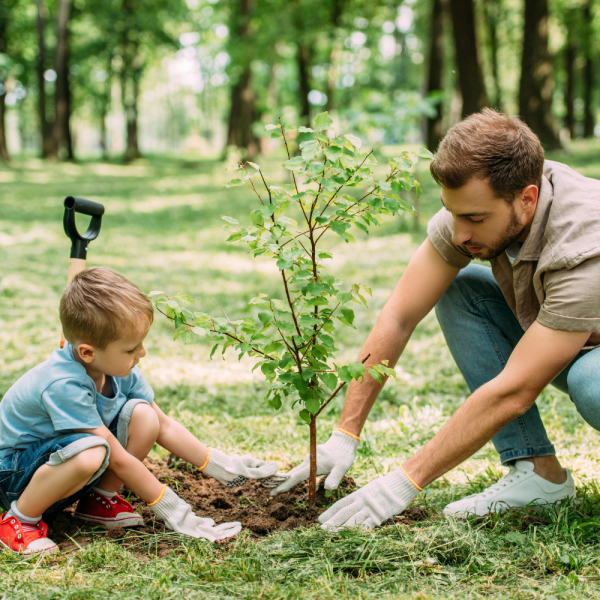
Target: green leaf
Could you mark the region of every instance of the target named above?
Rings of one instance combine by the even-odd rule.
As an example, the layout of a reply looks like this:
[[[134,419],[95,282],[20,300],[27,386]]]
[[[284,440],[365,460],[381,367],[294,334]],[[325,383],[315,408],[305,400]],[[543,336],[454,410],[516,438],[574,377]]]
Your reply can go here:
[[[152,299],[152,298],[157,297],[165,296],[165,293],[162,291],[151,291],[148,295],[148,297]]]
[[[364,373],[365,369],[365,365],[359,361],[351,362],[347,367],[349,373],[353,379],[359,379]]]
[[[352,325],[355,317],[354,312],[353,310],[348,308],[342,307],[340,310],[344,317],[346,321],[348,321]]]
[[[416,155],[423,158],[433,159],[434,156],[428,149],[424,148],[420,148],[418,152],[416,152]]]
[[[336,388],[338,380],[337,376],[333,373],[323,373],[318,375],[325,385],[332,391]]]
[[[317,141],[313,141],[308,144],[302,149],[302,155],[303,159],[309,161],[313,159],[317,156],[320,151],[320,146]]]
[[[207,333],[205,329],[200,327],[195,326],[190,329],[193,333],[199,336],[206,336]]]
[[[315,219],[316,222],[320,224],[323,224],[328,222],[328,217],[320,216],[316,216]]]
[[[269,406],[270,406],[276,410],[280,409],[282,405],[282,403],[279,393],[272,398],[268,401]]]
[[[267,354],[274,353],[276,353],[280,351],[284,348],[283,344],[276,342],[272,342],[264,347],[263,351]],[[282,366],[280,361],[279,365],[280,367]]]
[[[345,304],[349,302],[353,299],[353,296],[351,292],[348,292],[340,291],[336,293],[337,300],[338,299],[341,304]]]
[[[310,425],[311,421],[311,416],[309,412],[305,409],[304,409],[299,412],[300,419],[301,418],[306,424]]]
[[[307,285],[307,292],[313,296],[319,296],[324,290],[325,289],[323,285],[319,283],[313,282]]]
[[[223,215],[221,215],[221,218],[227,222],[232,224],[235,225],[239,225],[239,222],[235,219],[231,217]]]
[[[343,152],[342,148],[340,148],[336,146],[329,146],[324,149],[325,155],[327,159],[333,162],[334,162],[341,156]]]
[[[344,382],[349,383],[352,381],[352,376],[351,376],[347,367],[341,367],[337,369],[337,373],[340,380]]]
[[[302,126],[301,125],[298,129],[299,134],[300,133],[303,133],[314,132],[314,130],[308,127]]]
[[[297,374],[292,378],[292,382],[300,394],[306,394],[308,391],[309,387],[307,383],[302,377],[301,375]]]
[[[378,383],[382,384],[382,381],[381,376],[378,371],[374,368],[370,368],[368,371],[371,377],[377,381]]]
[[[358,137],[351,134],[347,134],[344,136],[346,140],[350,142],[354,148],[354,149],[358,151],[361,147],[362,145],[362,140]]]
[[[316,117],[314,121],[316,130],[321,131],[326,130],[332,128],[333,122],[331,118],[327,112],[323,112]]]
[[[178,315],[175,315],[174,320],[175,329],[177,329],[183,325],[184,324],[184,320],[182,319],[180,315],[176,314]]]
[[[210,360],[212,360],[212,358],[217,349],[219,345],[219,343],[218,343],[213,346],[213,347],[210,354]]]
[[[366,233],[369,234],[369,231],[367,227],[362,223],[358,221],[357,221],[353,224],[357,227]]]
[[[318,411],[320,407],[320,403],[318,399],[314,398],[311,398],[305,401],[305,403],[306,409],[313,415],[315,415]]]
[[[234,242],[238,241],[243,237],[241,233],[237,232],[228,237],[226,241],[227,242]]]
[[[259,319],[263,325],[264,326],[268,324],[272,317],[272,313],[263,312],[259,312],[258,315]]]
[[[306,162],[304,158],[300,156],[296,156],[289,160],[282,165],[289,170],[294,171],[298,171],[304,168]]]
[[[330,224],[330,228],[336,233],[342,237],[345,232],[350,226],[350,224],[340,220],[335,220],[337,221],[331,221]]]
[[[263,215],[261,214],[260,210],[256,209],[258,210],[253,210],[250,214],[251,220],[254,225],[259,226],[263,225],[264,221]]]
[[[265,130],[267,131],[280,128],[280,125],[278,124],[269,124],[265,126]]]

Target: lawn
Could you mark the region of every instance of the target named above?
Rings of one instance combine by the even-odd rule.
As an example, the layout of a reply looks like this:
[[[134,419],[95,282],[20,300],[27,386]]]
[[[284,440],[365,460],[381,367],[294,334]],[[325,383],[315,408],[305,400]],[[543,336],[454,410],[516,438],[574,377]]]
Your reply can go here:
[[[491,444],[429,488],[416,502],[429,510],[429,519],[408,525],[390,525],[371,532],[358,529],[331,535],[316,527],[272,534],[258,541],[246,531],[232,544],[222,547],[185,539],[173,555],[158,557],[156,539],[138,536],[135,554],[99,532],[86,547],[29,563],[1,553],[0,598],[17,598],[479,598],[491,596],[521,598],[600,598],[600,543],[599,436],[580,419],[567,396],[548,388],[537,402],[562,462],[574,472],[579,495],[572,505],[539,514],[544,523],[521,511],[499,518],[457,522],[438,518],[446,502],[483,488],[502,474]],[[62,231],[62,199],[70,194],[101,202],[107,207],[100,237],[89,246],[88,265],[108,265],[146,290],[187,291],[197,299],[195,309],[214,314],[224,311],[232,318],[249,314],[248,300],[259,292],[278,293],[278,277],[268,259],[249,257],[240,246],[226,244],[220,214],[243,219],[254,199],[244,189],[222,187],[228,177],[221,162],[156,156],[129,165],[91,162],[49,165],[36,159],[16,160],[10,169],[0,168],[0,341],[0,398],[20,375],[49,356],[60,339],[57,305],[66,280],[70,243]],[[264,386],[261,373],[251,371],[252,360],[238,361],[232,352],[209,360],[211,344],[185,346],[172,340],[171,325],[158,316],[145,344],[148,354],[141,365],[161,407],[206,442],[228,452],[251,453],[289,467],[307,452],[308,429],[288,406],[275,413],[263,403]],[[398,378],[386,387],[371,414],[351,474],[361,485],[407,458],[436,432],[469,393],[446,347],[433,313],[418,326],[397,368]],[[385,301],[424,236],[425,222],[439,208],[439,195],[425,168],[420,177],[424,187],[419,228],[411,216],[390,221],[369,236],[359,234],[355,245],[333,244],[332,272],[346,282],[362,282],[374,289],[369,308],[356,308],[356,330],[341,331],[339,362],[353,361]],[[600,178],[599,143],[573,144],[568,153],[554,156],[589,176]],[[341,398],[320,417],[319,441],[326,441],[341,407]],[[265,160],[265,170],[278,167],[277,156]]]

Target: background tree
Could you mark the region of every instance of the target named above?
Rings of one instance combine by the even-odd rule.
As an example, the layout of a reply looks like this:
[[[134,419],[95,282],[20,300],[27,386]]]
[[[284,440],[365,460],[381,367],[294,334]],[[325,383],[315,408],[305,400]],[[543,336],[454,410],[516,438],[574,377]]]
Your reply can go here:
[[[583,14],[584,38],[584,92],[583,96],[584,104],[584,124],[583,133],[584,137],[588,138],[594,136],[595,124],[595,118],[593,106],[593,94],[595,82],[594,73],[594,62],[593,58],[594,50],[594,43],[597,38],[594,33],[592,6],[592,0],[587,0],[584,5]]]
[[[427,96],[435,95],[439,96],[437,105],[435,109],[435,115],[426,117],[426,143],[429,150],[434,153],[442,137],[442,111],[443,105],[441,96],[442,92],[442,80],[444,61],[444,0],[431,0],[431,16],[429,48],[428,73],[426,92]]]
[[[543,144],[549,148],[559,148],[561,144],[555,129],[555,123],[552,111],[552,96],[554,88],[553,66],[548,47],[548,23],[549,17],[547,0],[528,0],[524,5],[524,29],[519,96],[519,113],[524,120],[538,136]]]
[[[55,105],[55,116],[53,130],[54,144],[57,158],[73,160],[74,156],[70,124],[71,110],[71,98],[69,60],[69,23],[71,12],[71,0],[57,0],[56,41],[56,47],[54,55],[54,70],[56,74]]]
[[[41,140],[41,154],[42,158],[50,158],[55,156],[55,147],[51,123],[49,123],[46,111],[45,73],[47,68],[46,37],[45,31],[48,15],[48,10],[44,0],[36,0],[36,22],[37,44],[37,54],[36,67],[38,94],[38,108],[39,128]]]
[[[482,109],[488,102],[479,55],[475,23],[475,13],[473,0],[450,0],[450,10],[452,19],[456,66],[458,71],[458,77],[462,101],[462,115],[467,116]]]

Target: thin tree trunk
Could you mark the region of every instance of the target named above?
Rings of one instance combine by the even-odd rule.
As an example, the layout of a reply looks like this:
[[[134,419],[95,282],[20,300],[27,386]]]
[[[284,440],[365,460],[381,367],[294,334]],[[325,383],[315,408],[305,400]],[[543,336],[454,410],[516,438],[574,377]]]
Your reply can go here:
[[[46,115],[46,105],[45,82],[44,74],[46,69],[45,25],[45,20],[47,16],[47,10],[44,4],[44,0],[36,0],[37,10],[36,25],[38,41],[38,52],[36,68],[38,88],[38,113],[42,145],[41,148],[41,154],[42,158],[56,158],[55,148],[52,133],[52,129]]]
[[[593,137],[595,128],[595,117],[593,107],[594,67],[592,58],[593,46],[592,20],[591,11],[592,0],[588,0],[584,7],[585,46],[584,85],[584,132],[583,134],[585,138]]]
[[[124,159],[126,163],[141,156],[138,143],[138,113],[139,79],[141,71],[139,52],[139,42],[130,40],[130,35],[134,26],[135,0],[123,0],[123,9],[126,24],[122,33],[122,63],[120,76],[121,90],[121,98],[125,119],[126,141],[126,147]]]
[[[334,101],[337,66],[341,52],[337,40],[337,33],[341,24],[343,13],[349,0],[331,0],[330,5],[330,21],[331,25],[329,31],[329,35],[331,47],[329,58],[329,62],[330,68],[328,74],[326,85],[326,92],[327,100],[325,109],[329,112],[334,108]]]
[[[519,107],[520,115],[538,136],[542,144],[552,149],[560,148],[561,144],[555,129],[554,119],[552,113],[552,98],[554,83],[552,74],[553,66],[548,47],[548,0],[526,0],[525,5],[523,46],[521,75],[519,93]]]
[[[306,126],[310,126],[310,104],[308,99],[308,95],[310,91],[310,82],[309,69],[310,61],[308,47],[302,43],[298,42],[297,47],[297,60],[299,83],[300,107],[300,121]]]
[[[69,78],[69,56],[68,39],[69,33],[68,28],[71,6],[71,0],[58,0],[57,30],[56,34],[57,40],[55,54],[55,69],[57,77],[56,81],[55,102],[54,139],[57,154],[60,159],[74,160],[70,126],[70,112],[71,106]]]
[[[574,39],[574,18],[575,14],[573,9],[567,9],[565,17],[567,30],[567,34],[564,52],[566,81],[564,92],[565,114],[564,124],[568,131],[571,139],[573,139],[575,135],[574,93],[575,83],[575,71],[574,64],[576,57],[576,49]]]
[[[10,161],[10,156],[8,151],[6,139],[6,129],[5,120],[6,106],[5,102],[6,96],[6,76],[4,73],[0,78],[0,160],[6,162]],[[0,1],[0,53],[7,53],[7,35],[9,15],[8,7],[2,5]]]
[[[487,105],[488,101],[479,57],[475,26],[474,5],[473,0],[450,0],[450,6],[453,25],[453,34],[458,75],[463,104],[462,109],[463,117],[479,111]]]
[[[311,415],[311,419],[309,427],[310,433],[310,439],[309,443],[310,451],[310,465],[308,485],[309,496],[308,497],[308,503],[310,507],[314,506],[316,498],[316,488],[317,466],[317,446],[316,421],[317,419],[315,415]]]
[[[444,46],[443,25],[443,21],[444,13],[442,0],[432,0],[431,9],[430,34],[429,61],[429,65],[426,94],[428,96],[433,93],[439,93],[440,96],[439,101],[435,108],[436,113],[434,117],[427,117],[426,128],[426,141],[428,149],[434,153],[442,137],[442,83]]]
[[[498,56],[499,45],[498,36],[498,25],[501,21],[502,0],[485,0],[483,4],[486,26],[489,38],[490,54],[490,58],[492,73],[494,84],[494,105],[497,109],[501,108],[502,103],[500,81],[499,73]]]
[[[250,25],[250,19],[254,0],[238,0],[238,9],[232,16],[231,41],[235,46],[238,57],[238,63],[243,69],[238,79],[231,87],[231,102],[228,126],[227,146],[234,145],[239,148],[246,149],[246,158],[253,161],[259,152],[259,141],[253,130],[253,125],[256,119],[256,95],[252,87],[252,79],[250,65],[251,36]]]

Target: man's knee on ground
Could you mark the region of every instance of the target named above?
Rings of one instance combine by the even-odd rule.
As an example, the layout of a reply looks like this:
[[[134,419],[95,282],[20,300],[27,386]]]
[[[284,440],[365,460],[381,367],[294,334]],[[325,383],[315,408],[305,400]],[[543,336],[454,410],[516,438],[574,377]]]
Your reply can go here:
[[[160,428],[159,417],[149,404],[145,403],[141,403],[136,405],[133,410],[129,425],[129,438],[135,431],[135,435],[142,435],[146,438],[156,441]]]
[[[595,368],[591,368],[584,359],[580,359],[573,366],[569,372],[567,379],[567,383],[570,397],[580,414],[587,423],[595,429],[600,431],[600,376]]]
[[[82,479],[88,478],[98,471],[104,462],[108,449],[103,444],[86,449],[67,461]]]

